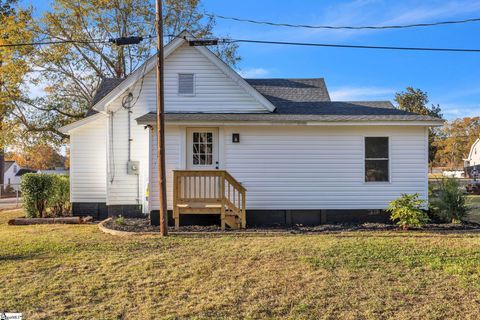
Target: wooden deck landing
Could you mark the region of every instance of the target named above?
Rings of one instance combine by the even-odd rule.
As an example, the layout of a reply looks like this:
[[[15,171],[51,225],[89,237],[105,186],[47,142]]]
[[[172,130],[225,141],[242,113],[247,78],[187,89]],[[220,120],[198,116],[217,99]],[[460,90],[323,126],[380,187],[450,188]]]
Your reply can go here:
[[[175,221],[175,228],[178,229],[180,225],[180,218],[181,214],[216,214],[220,215],[221,221],[221,228],[224,230],[226,225],[233,229],[246,228],[246,189],[225,170],[174,170],[174,186],[173,217]]]

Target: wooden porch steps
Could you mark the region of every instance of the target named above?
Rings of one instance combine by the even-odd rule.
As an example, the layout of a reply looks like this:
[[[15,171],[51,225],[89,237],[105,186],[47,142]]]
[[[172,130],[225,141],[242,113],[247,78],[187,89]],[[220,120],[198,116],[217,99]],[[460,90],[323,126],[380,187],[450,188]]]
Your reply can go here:
[[[173,215],[175,222],[175,228],[179,228],[181,214],[219,214],[221,219],[221,226],[223,230],[227,226],[233,229],[246,228],[246,212],[245,203],[246,189],[227,172],[223,170],[195,171],[189,170],[176,170],[174,173],[174,210]]]

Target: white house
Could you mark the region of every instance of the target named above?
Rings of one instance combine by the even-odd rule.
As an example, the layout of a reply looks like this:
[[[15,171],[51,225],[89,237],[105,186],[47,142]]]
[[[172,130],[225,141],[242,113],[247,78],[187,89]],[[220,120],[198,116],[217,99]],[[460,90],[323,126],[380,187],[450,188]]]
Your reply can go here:
[[[4,181],[5,187],[9,187],[16,191],[21,189],[20,188],[21,178],[23,174],[31,172],[35,172],[35,170],[32,170],[27,168],[23,168],[20,166],[14,161],[5,161],[4,168]]]
[[[327,221],[356,220],[376,214],[403,193],[419,193],[424,200],[428,198],[428,126],[442,126],[442,119],[400,111],[387,101],[371,101],[353,102],[331,101],[323,79],[244,79],[205,47],[189,46],[188,40],[177,38],[165,46],[166,163],[168,210],[179,208],[173,206],[175,191],[177,200],[197,187],[204,191],[212,186],[211,180],[192,181],[181,177],[176,183],[190,183],[174,189],[173,170],[205,170],[198,175],[214,175],[216,170],[229,173],[231,185],[246,189],[245,205],[248,224],[315,224]],[[71,157],[70,170],[73,214],[96,214],[100,216],[116,214],[130,215],[159,214],[156,150],[156,92],[155,57],[153,57],[124,80],[105,79],[98,90],[91,115],[84,119],[63,127],[62,131],[70,135]],[[179,172],[182,177],[190,173]],[[194,213],[191,207],[186,213]]]
[[[18,190],[18,186],[20,183],[20,177],[16,175],[20,167],[15,161],[5,161],[4,164],[4,180],[5,187],[9,186],[15,190]]]
[[[468,157],[464,159],[464,164],[467,175],[471,176],[473,170],[476,170],[478,176],[479,173],[480,175],[480,139],[477,139],[472,145],[470,149],[470,151]]]

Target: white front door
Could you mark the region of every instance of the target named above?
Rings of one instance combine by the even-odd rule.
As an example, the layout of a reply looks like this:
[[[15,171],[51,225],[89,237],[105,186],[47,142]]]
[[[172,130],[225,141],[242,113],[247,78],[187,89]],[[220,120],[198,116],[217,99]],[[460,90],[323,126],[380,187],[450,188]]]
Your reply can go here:
[[[218,145],[218,128],[210,128],[187,128],[187,170],[211,170],[219,168]]]

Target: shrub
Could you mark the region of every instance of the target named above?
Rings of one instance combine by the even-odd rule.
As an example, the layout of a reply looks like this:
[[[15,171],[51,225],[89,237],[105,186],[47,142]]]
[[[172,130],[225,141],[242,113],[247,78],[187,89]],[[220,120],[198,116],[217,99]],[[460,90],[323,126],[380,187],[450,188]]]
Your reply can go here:
[[[65,175],[53,175],[53,188],[51,197],[49,198],[48,205],[51,211],[52,215],[57,216],[66,216],[70,214],[70,190],[69,177]]]
[[[424,206],[425,201],[419,198],[419,194],[418,193],[414,194],[403,194],[398,198],[390,202],[387,210],[391,213],[390,219],[397,222],[395,223],[404,229],[406,229],[413,227],[420,227],[427,223],[429,219],[426,213],[422,209],[423,204]]]
[[[30,173],[28,173],[22,176],[21,187],[24,207],[27,217],[45,217],[48,205],[48,200],[52,197],[54,180],[53,175]]]
[[[114,219],[114,223],[118,225],[125,225],[125,218],[122,216],[120,215]]]
[[[443,178],[439,184],[438,195],[430,201],[430,208],[433,213],[441,219],[445,221],[457,223],[468,214],[468,208],[466,205],[466,201],[465,196],[460,188],[459,182],[453,178]]]

